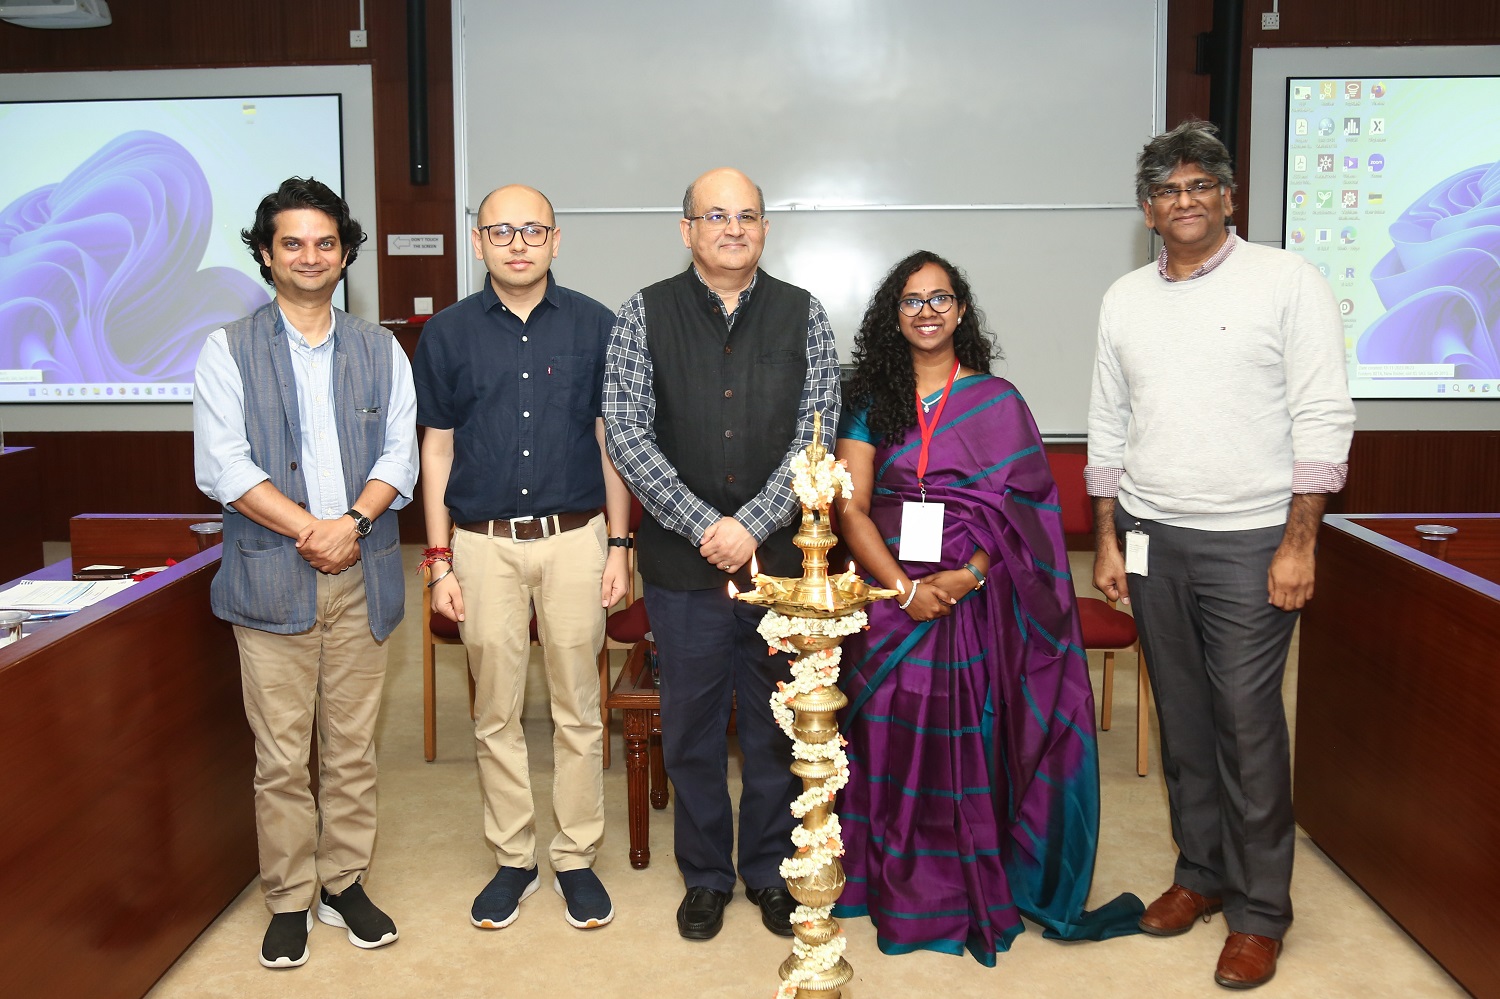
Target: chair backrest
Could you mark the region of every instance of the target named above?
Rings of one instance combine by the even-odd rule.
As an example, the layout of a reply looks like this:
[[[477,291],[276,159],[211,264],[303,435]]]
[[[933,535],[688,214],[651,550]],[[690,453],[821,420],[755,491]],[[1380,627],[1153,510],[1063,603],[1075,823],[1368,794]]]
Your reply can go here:
[[[1092,534],[1094,527],[1093,506],[1085,487],[1084,470],[1087,460],[1084,454],[1048,452],[1048,460],[1054,478],[1058,486],[1059,500],[1062,510],[1061,518],[1064,532],[1070,534]]]

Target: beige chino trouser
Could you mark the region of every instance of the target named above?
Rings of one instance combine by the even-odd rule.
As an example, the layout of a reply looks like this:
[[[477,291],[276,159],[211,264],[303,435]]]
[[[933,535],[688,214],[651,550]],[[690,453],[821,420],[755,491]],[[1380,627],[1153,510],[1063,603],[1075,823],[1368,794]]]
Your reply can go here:
[[[466,620],[458,625],[475,680],[477,756],[484,804],[484,832],[500,866],[530,868],[536,864],[536,828],[526,745],[521,719],[530,652],[529,623],[534,603],[544,656],[554,730],[553,807],[558,828],[550,849],[550,862],[557,872],[591,867],[604,830],[600,696],[596,659],[604,638],[605,611],[599,600],[607,549],[607,522],[601,513],[586,526],[530,542],[457,530],[453,538],[454,570],[461,588]]]
[[[255,806],[260,870],[267,906],[274,914],[310,908],[318,882],[333,895],[343,891],[368,869],[376,835],[376,766],[374,734],[387,662],[387,643],[375,641],[370,631],[362,566],[358,563],[339,575],[318,574],[316,589],[316,622],[310,630],[285,636],[236,625],[234,629],[240,652],[245,709],[256,747]],[[309,781],[309,756],[314,723],[319,737],[319,795],[315,804]]]

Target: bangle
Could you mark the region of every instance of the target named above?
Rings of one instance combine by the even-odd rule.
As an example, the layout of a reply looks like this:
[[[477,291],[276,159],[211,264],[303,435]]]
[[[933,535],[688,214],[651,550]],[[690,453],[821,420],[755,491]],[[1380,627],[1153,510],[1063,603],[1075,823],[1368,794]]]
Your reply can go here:
[[[912,589],[904,602],[898,605],[900,609],[906,610],[914,599],[917,588],[920,584],[921,580],[912,580]]]
[[[453,573],[451,562],[447,571],[428,582],[427,586],[430,590],[436,583],[441,581]]]
[[[977,582],[975,589],[982,589],[986,581],[986,576],[975,566],[969,562],[965,562],[962,567],[970,572],[975,578]]]

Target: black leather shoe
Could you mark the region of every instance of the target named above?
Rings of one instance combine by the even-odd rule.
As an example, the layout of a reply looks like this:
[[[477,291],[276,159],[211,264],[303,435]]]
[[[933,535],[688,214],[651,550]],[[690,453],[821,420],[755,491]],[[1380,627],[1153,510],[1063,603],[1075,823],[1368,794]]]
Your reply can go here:
[[[794,936],[790,918],[798,903],[785,887],[773,887],[758,889],[746,887],[746,897],[760,908],[762,921],[766,928],[775,934],[786,937]]]
[[[684,938],[694,940],[708,940],[717,935],[722,928],[724,911],[732,896],[732,892],[723,892],[705,887],[689,887],[677,913],[677,922],[680,935]]]

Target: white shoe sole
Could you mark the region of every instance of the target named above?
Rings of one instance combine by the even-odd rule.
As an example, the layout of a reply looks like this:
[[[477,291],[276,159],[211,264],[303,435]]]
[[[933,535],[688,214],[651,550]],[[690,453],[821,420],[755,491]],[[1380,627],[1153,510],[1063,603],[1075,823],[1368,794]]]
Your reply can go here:
[[[395,942],[399,936],[399,931],[393,931],[374,941],[366,940],[357,936],[349,926],[338,911],[320,900],[317,907],[318,918],[325,923],[334,926],[345,929],[350,943],[361,949],[375,949]]]
[[[565,903],[564,917],[571,926],[581,929],[589,929],[601,927],[611,922],[614,914],[612,904],[610,910],[603,917],[590,919],[583,921],[576,920],[567,908]],[[554,888],[556,893],[566,901],[566,895],[561,885],[560,879],[554,879]]]
[[[471,924],[482,929],[502,929],[514,923],[520,914],[520,904],[532,895],[539,889],[539,876],[532,880],[522,892],[519,898],[515,909],[510,916],[501,921],[497,921],[485,919],[476,919],[471,915]]]
[[[274,960],[268,961],[265,957],[263,952],[258,952],[257,956],[260,964],[269,969],[274,969],[300,967],[307,962],[310,952],[306,944],[304,944],[304,949],[300,957],[294,959],[286,957],[280,957]],[[310,933],[313,923],[313,916],[310,909],[307,913],[307,921],[306,928]]]

